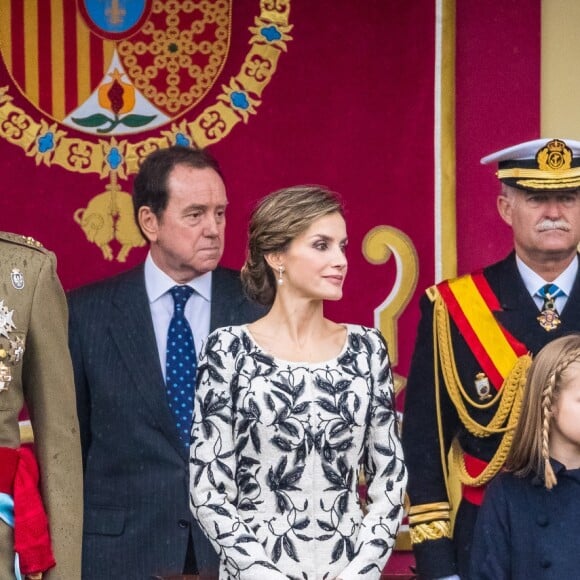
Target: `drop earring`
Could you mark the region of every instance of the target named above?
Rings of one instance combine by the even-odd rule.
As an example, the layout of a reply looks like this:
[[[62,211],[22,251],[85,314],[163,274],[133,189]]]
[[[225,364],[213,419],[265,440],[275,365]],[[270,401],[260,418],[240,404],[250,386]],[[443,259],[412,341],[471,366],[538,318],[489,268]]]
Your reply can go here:
[[[278,285],[282,285],[283,283],[283,279],[282,275],[285,270],[283,266],[279,266],[278,269],[279,274],[277,279],[277,283]]]

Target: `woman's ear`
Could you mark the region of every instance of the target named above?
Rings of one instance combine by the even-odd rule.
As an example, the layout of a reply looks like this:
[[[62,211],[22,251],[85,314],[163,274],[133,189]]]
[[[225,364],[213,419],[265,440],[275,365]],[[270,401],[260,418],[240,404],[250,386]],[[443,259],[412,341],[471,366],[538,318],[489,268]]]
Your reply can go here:
[[[283,255],[278,252],[276,253],[270,253],[265,255],[264,257],[267,263],[273,270],[278,271],[280,267],[283,267]]]

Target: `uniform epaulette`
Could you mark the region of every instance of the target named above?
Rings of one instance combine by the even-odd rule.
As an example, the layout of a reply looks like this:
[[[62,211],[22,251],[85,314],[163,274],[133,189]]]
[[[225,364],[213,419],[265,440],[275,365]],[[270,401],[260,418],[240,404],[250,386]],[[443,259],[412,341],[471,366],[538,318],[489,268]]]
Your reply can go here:
[[[0,241],[4,241],[6,242],[15,244],[38,250],[46,254],[48,251],[41,242],[30,236],[26,236],[18,234],[7,232],[0,232]]]
[[[425,292],[427,296],[431,302],[435,302],[436,298],[438,297],[439,293],[437,286],[438,285],[432,285],[431,287],[427,288]]]

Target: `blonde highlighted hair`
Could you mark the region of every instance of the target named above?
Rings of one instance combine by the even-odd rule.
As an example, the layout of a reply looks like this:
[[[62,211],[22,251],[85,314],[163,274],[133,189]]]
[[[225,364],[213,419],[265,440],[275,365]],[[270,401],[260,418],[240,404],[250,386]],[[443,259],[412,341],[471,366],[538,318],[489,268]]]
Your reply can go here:
[[[551,421],[553,414],[553,407],[567,378],[567,369],[571,364],[580,360],[580,334],[571,334],[556,339],[544,346],[535,357],[528,373],[522,406],[510,451],[506,461],[506,469],[519,476],[525,476],[532,472],[544,475],[545,485],[549,490],[558,483],[550,463],[549,446]]]

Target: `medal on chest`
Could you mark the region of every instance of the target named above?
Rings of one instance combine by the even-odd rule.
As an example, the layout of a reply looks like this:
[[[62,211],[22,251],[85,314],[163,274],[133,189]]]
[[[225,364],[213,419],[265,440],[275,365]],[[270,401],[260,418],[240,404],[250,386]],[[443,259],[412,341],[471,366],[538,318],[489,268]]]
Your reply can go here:
[[[474,384],[480,401],[485,401],[491,397],[491,389],[489,379],[483,372],[476,373]]]

